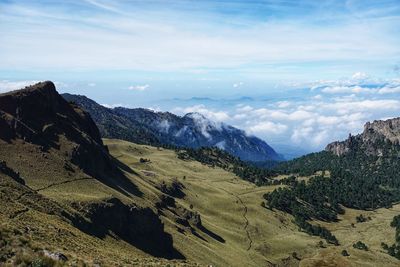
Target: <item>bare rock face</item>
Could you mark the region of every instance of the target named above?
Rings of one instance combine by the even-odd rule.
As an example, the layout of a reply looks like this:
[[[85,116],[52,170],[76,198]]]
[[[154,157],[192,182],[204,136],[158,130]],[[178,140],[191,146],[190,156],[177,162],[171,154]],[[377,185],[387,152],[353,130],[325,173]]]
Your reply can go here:
[[[68,259],[65,255],[60,252],[52,252],[47,250],[43,250],[43,252],[44,256],[45,256],[52,259],[56,261],[60,261],[64,262],[68,260]]]
[[[395,119],[384,120],[379,120],[372,122],[367,122],[364,126],[364,130],[361,134],[354,136],[349,135],[349,138],[344,141],[339,141],[331,143],[326,146],[325,150],[333,153],[338,156],[344,155],[356,149],[363,149],[366,154],[376,156],[382,156],[385,152],[384,145],[393,146],[398,146],[400,143],[400,118],[393,118]]]
[[[164,229],[164,225],[158,216],[149,208],[140,208],[134,205],[125,204],[120,200],[116,198],[111,198],[102,202],[86,203],[83,204],[79,203],[74,204],[75,208],[85,212],[85,216],[89,218],[90,224],[83,221],[75,223],[80,229],[92,235],[103,238],[111,232],[120,238],[129,243],[154,256],[170,259],[179,258],[184,258],[181,254],[174,249],[172,237]]]
[[[4,161],[0,161],[0,173],[7,175],[19,183],[23,185],[25,185],[25,181],[21,178],[19,173],[15,172],[14,170],[7,166],[6,162]]]
[[[391,143],[398,144],[400,143],[400,118],[390,119],[385,121],[379,120],[372,123],[369,122],[365,124],[364,128],[364,132],[362,134],[362,138],[364,142],[374,142],[378,139],[382,138],[382,137],[386,140],[390,141]]]
[[[349,152],[354,142],[353,140],[354,138],[353,136],[349,135],[348,139],[342,142],[338,141],[328,144],[325,150],[330,151],[336,155],[341,156]]]

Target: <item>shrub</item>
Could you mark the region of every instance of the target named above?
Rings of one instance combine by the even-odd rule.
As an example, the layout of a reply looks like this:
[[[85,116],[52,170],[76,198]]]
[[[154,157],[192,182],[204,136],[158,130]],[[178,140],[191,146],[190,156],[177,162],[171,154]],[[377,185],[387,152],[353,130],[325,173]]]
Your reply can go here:
[[[358,243],[353,244],[353,247],[357,249],[362,250],[368,251],[368,249],[367,245],[360,241],[356,242]]]

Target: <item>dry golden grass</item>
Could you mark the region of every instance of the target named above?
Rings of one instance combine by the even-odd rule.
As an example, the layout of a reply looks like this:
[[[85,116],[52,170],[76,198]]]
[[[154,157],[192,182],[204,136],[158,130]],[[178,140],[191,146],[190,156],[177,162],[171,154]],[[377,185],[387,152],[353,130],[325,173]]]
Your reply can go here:
[[[339,240],[341,245],[337,247],[324,243],[325,248],[319,247],[320,238],[310,236],[300,231],[293,223],[290,215],[277,211],[272,211],[262,207],[263,194],[272,191],[279,186],[266,186],[258,187],[237,177],[233,174],[220,168],[213,168],[194,161],[185,161],[178,159],[174,151],[135,144],[118,140],[104,140],[112,155],[127,166],[125,174],[143,195],[139,196],[125,195],[88,176],[76,168],[72,176],[64,167],[64,160],[59,151],[52,151],[45,158],[36,146],[28,144],[1,144],[0,159],[6,158],[12,167],[21,172],[28,185],[66,209],[71,202],[92,202],[116,196],[126,203],[134,203],[139,206],[153,208],[163,194],[158,189],[163,181],[170,185],[175,179],[184,185],[185,198],[175,198],[177,205],[199,213],[206,231],[196,229],[196,234],[174,221],[173,209],[162,211],[161,218],[165,225],[165,230],[173,236],[174,247],[186,257],[188,261],[170,261],[154,258],[129,244],[111,235],[101,239],[85,234],[67,222],[54,215],[47,215],[30,209],[13,218],[9,216],[26,208],[18,201],[11,205],[1,202],[4,208],[0,212],[0,223],[3,227],[23,229],[29,226],[29,241],[36,246],[61,251],[69,257],[91,264],[98,262],[106,266],[194,266],[196,262],[202,266],[393,266],[399,266],[399,261],[385,254],[380,247],[380,242],[394,243],[394,231],[389,224],[394,215],[400,213],[400,204],[393,208],[367,212],[347,209],[340,222],[332,223],[314,222],[326,226]],[[353,249],[352,244],[360,240],[367,244],[370,248],[368,252]],[[352,228],[351,223],[355,223],[355,217],[361,214],[372,217],[370,221],[356,224]],[[350,257],[345,257],[340,254],[344,248],[349,252]],[[150,162],[140,163],[140,158],[149,158]],[[15,153],[6,153],[12,149]]]
[[[268,266],[274,264],[280,266],[399,266],[399,261],[383,252],[380,246],[380,242],[393,243],[394,239],[394,229],[389,226],[394,215],[398,214],[400,206],[395,206],[392,210],[384,209],[368,212],[347,209],[345,214],[339,222],[329,224],[316,222],[324,225],[336,235],[340,242],[341,246],[333,246],[320,239],[298,231],[298,227],[292,223],[292,216],[276,211],[271,211],[261,207],[262,195],[273,190],[279,186],[267,186],[259,187],[238,178],[234,175],[219,168],[211,168],[196,162],[179,160],[173,151],[146,146],[137,145],[117,140],[105,140],[111,153],[119,159],[137,171],[144,182],[151,185],[176,178],[185,185],[186,197],[177,203],[188,208],[193,204],[193,209],[200,212],[204,226],[224,239],[226,243],[221,243],[206,235],[202,234],[204,241],[190,234],[183,235],[176,232],[176,224],[164,217],[168,230],[174,237],[175,246],[189,259],[204,264],[212,264],[216,266]],[[369,222],[356,224],[355,228],[351,228],[351,221],[355,223],[355,217],[361,213],[372,218]],[[371,249],[367,252],[352,248],[352,244],[360,240],[367,244]],[[343,249],[348,250],[350,257],[345,257],[340,254]],[[150,163],[139,163],[140,157],[150,159]],[[324,248],[319,247],[319,241],[323,241]],[[297,260],[291,255],[296,252]],[[310,177],[300,177],[307,181]],[[243,215],[246,208],[246,219]],[[328,178],[330,173],[324,173]],[[245,230],[247,218],[248,224]]]
[[[164,220],[168,231],[173,235],[175,246],[189,259],[202,264],[211,264],[215,266],[271,266],[275,264],[286,266],[290,265],[297,266],[299,261],[292,258],[291,254],[296,251],[298,255],[306,254],[320,239],[299,232],[296,226],[291,222],[292,218],[286,214],[276,211],[267,210],[261,206],[262,195],[275,189],[278,186],[270,186],[258,187],[251,183],[242,180],[231,173],[219,168],[212,168],[193,161],[183,161],[178,159],[174,151],[146,146],[137,145],[117,140],[105,140],[111,154],[138,172],[142,181],[138,181],[138,177],[132,177],[144,192],[148,189],[147,194],[151,194],[154,185],[177,178],[185,187],[185,199],[177,199],[177,203],[189,209],[192,204],[194,210],[201,214],[203,225],[209,230],[224,239],[223,243],[200,231],[203,240],[189,233],[182,234],[176,231],[177,225],[166,216]],[[140,158],[150,159],[150,163],[139,163]]]

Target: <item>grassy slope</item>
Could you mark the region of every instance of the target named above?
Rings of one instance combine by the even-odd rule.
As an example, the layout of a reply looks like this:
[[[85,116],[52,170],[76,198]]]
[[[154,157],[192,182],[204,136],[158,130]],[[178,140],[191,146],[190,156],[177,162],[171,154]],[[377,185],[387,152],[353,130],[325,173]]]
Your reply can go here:
[[[219,168],[212,168],[193,161],[183,161],[178,159],[174,151],[139,145],[117,140],[105,140],[112,155],[130,168],[125,174],[136,185],[143,195],[124,194],[107,186],[76,169],[72,174],[64,168],[63,151],[52,151],[44,155],[37,146],[19,143],[15,144],[1,144],[0,159],[6,159],[11,168],[19,171],[30,187],[59,204],[62,209],[68,210],[68,204],[75,202],[97,201],[114,196],[120,198],[126,203],[133,202],[142,207],[153,207],[162,194],[157,188],[162,181],[169,183],[176,177],[185,187],[184,191],[186,195],[183,199],[176,198],[177,204],[190,210],[190,205],[201,214],[202,223],[208,232],[198,230],[198,237],[174,221],[173,210],[164,210],[162,216],[166,229],[173,237],[175,246],[189,261],[216,266],[267,266],[271,263],[284,266],[398,266],[398,261],[382,252],[379,242],[394,243],[394,230],[389,225],[392,217],[400,211],[400,204],[389,210],[385,209],[369,212],[348,210],[339,223],[325,224],[338,238],[342,245],[338,247],[328,246],[320,249],[317,245],[320,239],[300,232],[291,221],[291,216],[278,211],[271,211],[261,207],[262,195],[273,190],[274,186],[257,187]],[[53,215],[47,215],[33,208],[11,193],[19,191],[0,185],[2,190],[12,190],[2,195],[0,206],[8,208],[0,210],[0,228],[25,230],[28,226],[27,238],[32,247],[40,247],[63,252],[70,258],[75,258],[89,263],[98,262],[108,265],[125,264],[142,265],[190,264],[182,262],[172,262],[156,259],[124,242],[111,236],[101,239],[85,234],[58,217]],[[360,239],[370,247],[370,252],[365,252],[353,249],[352,244]],[[352,229],[351,224],[360,213],[371,216],[372,221],[356,224]],[[351,257],[340,256],[341,249],[347,249]],[[140,163],[139,158],[147,158],[152,161],[148,163]],[[291,256],[295,251],[299,260]],[[6,177],[0,177],[2,182],[6,181]],[[45,210],[47,205],[43,204]]]
[[[400,262],[384,253],[380,246],[380,242],[393,243],[394,239],[394,229],[390,227],[390,221],[400,210],[400,205],[396,205],[393,209],[381,209],[369,212],[346,209],[346,213],[338,223],[325,224],[321,222],[314,222],[324,225],[338,237],[341,245],[336,247],[324,243],[325,248],[320,248],[317,244],[321,239],[298,232],[297,228],[291,221],[291,217],[278,211],[266,210],[259,205],[264,193],[269,192],[277,187],[271,186],[257,187],[219,168],[211,168],[192,161],[182,161],[178,159],[173,151],[146,146],[141,146],[117,140],[105,140],[111,153],[120,160],[137,171],[144,186],[170,180],[175,177],[186,186],[186,197],[178,202],[188,208],[191,203],[194,209],[201,214],[203,223],[207,228],[224,239],[224,244],[204,234],[205,242],[189,234],[182,235],[176,232],[176,225],[165,218],[167,229],[174,237],[176,247],[189,259],[204,264],[213,264],[217,266],[267,266],[270,262],[282,266],[397,266]],[[360,240],[367,244],[371,249],[367,252],[353,249],[352,244]],[[371,216],[372,220],[364,223],[356,223],[355,217],[362,213],[367,216]],[[342,257],[341,252],[345,248],[349,253],[350,257]],[[139,163],[140,158],[149,158],[151,163]],[[295,252],[300,261],[290,256]],[[351,222],[355,222],[355,228],[351,227]],[[246,227],[246,218],[248,222]]]
[[[204,233],[199,233],[205,240],[200,239],[188,233],[181,234],[176,231],[176,224],[164,217],[167,229],[174,237],[174,245],[189,259],[204,264],[212,264],[218,266],[269,266],[269,263],[298,266],[298,261],[289,256],[295,251],[300,255],[311,252],[316,246],[318,239],[297,231],[297,227],[291,223],[291,217],[281,212],[272,212],[261,207],[262,195],[273,190],[275,186],[259,187],[242,180],[234,175],[219,168],[212,168],[193,161],[183,161],[178,159],[173,151],[146,146],[142,146],[118,140],[106,140],[105,142],[112,155],[138,172],[140,177],[140,183],[137,177],[132,177],[140,185],[140,190],[152,190],[150,185],[171,180],[176,177],[185,187],[186,198],[177,200],[178,203],[189,209],[192,203],[194,210],[199,212],[204,226],[215,234],[223,238],[225,242],[221,242]],[[140,158],[149,158],[151,163],[139,163]]]
[[[399,266],[400,262],[396,259],[388,255],[381,247],[381,242],[390,243],[394,243],[395,229],[390,227],[390,223],[395,215],[400,214],[400,204],[396,204],[393,208],[387,209],[383,208],[372,211],[363,211],[345,208],[345,214],[339,216],[340,221],[336,223],[316,222],[328,228],[337,237],[341,244],[339,247],[330,247],[320,251],[314,255],[309,259],[303,261],[301,266],[329,266],[328,261],[337,264],[331,266]],[[367,245],[369,249],[367,252],[353,248],[353,244],[360,240]],[[361,223],[356,223],[356,217],[361,214],[366,217],[371,217],[371,220]],[[346,249],[350,255],[344,262],[342,257],[337,257],[343,249]],[[354,223],[354,227],[350,224]]]
[[[65,211],[74,212],[69,204],[80,202],[97,202],[112,197],[117,197],[126,203],[136,203],[140,206],[146,207],[146,199],[132,195],[126,195],[110,187],[87,175],[71,164],[73,172],[64,168],[65,162],[64,151],[50,149],[49,153],[43,153],[39,146],[24,142],[20,140],[16,140],[9,144],[0,140],[0,160],[6,160],[8,166],[19,172],[29,188],[21,185],[10,178],[0,173],[0,241],[4,240],[5,244],[11,244],[8,249],[27,257],[35,258],[40,256],[40,250],[60,251],[70,259],[69,264],[74,262],[98,263],[102,266],[115,266],[123,264],[138,266],[147,266],[172,264],[179,266],[194,266],[195,264],[178,261],[170,261],[154,258],[150,255],[115,237],[111,234],[103,239],[98,238],[85,233],[76,228],[60,214]],[[18,232],[20,237],[29,241],[23,244],[13,241],[14,237],[8,239],[4,237],[9,232],[14,230]],[[60,140],[66,150],[69,144]],[[42,194],[44,200],[36,201]],[[8,250],[0,250],[0,256],[4,253]],[[0,242],[1,249],[4,243]],[[3,265],[0,258],[0,267]]]

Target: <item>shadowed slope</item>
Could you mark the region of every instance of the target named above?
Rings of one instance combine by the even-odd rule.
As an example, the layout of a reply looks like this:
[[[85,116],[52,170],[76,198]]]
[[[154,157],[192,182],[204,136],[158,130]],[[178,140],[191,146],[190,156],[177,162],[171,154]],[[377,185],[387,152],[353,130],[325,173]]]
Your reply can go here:
[[[62,220],[71,225],[68,231],[72,229],[72,225],[83,231],[78,236],[83,240],[95,238],[106,239],[111,237],[120,240],[117,246],[129,244],[130,250],[135,249],[142,252],[133,255],[149,255],[171,259],[184,257],[174,249],[171,236],[164,231],[164,225],[156,213],[147,205],[136,205],[136,201],[141,201],[143,194],[131,179],[126,176],[125,171],[134,174],[133,170],[110,155],[100,136],[98,129],[88,114],[76,106],[71,105],[58,94],[52,82],[42,82],[24,89],[0,95],[0,167],[1,181],[16,181],[12,183],[6,182],[2,188],[2,192],[14,191],[18,188],[25,191],[19,196],[10,195],[8,200],[16,202],[15,208],[4,218],[6,223],[20,218],[32,212],[38,216],[54,215],[54,220]],[[34,210],[34,199],[54,203],[54,210],[50,204],[47,209]],[[28,220],[21,225],[32,227],[33,222]],[[0,202],[1,207],[7,206],[7,197]],[[32,205],[21,203],[25,199],[31,201]],[[42,246],[46,244],[47,240],[40,240]]]

